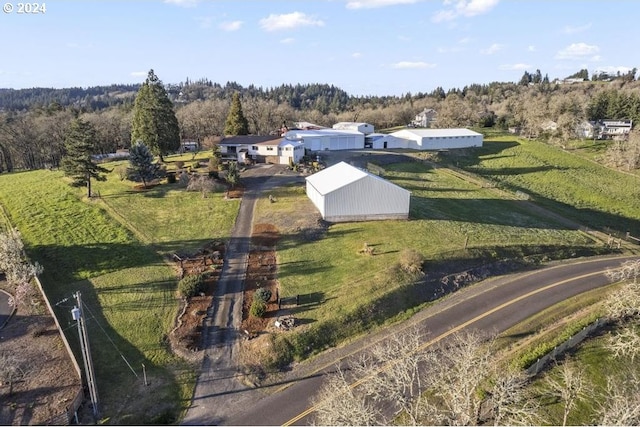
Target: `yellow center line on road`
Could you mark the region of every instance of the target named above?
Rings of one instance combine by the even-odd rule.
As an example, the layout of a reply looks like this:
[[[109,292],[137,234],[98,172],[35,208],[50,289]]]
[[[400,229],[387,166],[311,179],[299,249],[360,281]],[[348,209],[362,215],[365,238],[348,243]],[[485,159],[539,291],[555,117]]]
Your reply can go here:
[[[537,294],[573,281],[599,275],[604,273],[604,270],[577,276],[554,283],[522,295],[493,308],[465,322],[434,338],[426,342],[414,351],[422,350],[433,345],[447,337],[492,314],[518,302]],[[289,426],[300,420],[318,409],[321,403],[310,407],[295,417],[282,424],[284,426]],[[355,388],[366,381],[387,369],[391,365],[387,364],[371,374],[351,384],[350,388]]]

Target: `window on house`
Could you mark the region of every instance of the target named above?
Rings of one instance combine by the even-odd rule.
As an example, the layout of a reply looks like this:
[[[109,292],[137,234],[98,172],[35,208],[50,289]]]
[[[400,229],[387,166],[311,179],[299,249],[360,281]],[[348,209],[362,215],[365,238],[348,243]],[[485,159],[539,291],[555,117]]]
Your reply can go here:
[[[258,146],[252,146],[252,150],[257,151],[258,151]]]
[[[272,147],[267,147],[267,149],[266,147],[267,151],[272,151],[275,149]]]

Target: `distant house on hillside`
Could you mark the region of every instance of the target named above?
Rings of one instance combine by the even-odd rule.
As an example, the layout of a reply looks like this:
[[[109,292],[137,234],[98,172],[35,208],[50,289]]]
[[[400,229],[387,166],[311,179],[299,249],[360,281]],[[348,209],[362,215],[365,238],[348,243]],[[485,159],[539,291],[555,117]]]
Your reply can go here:
[[[605,140],[627,140],[630,132],[631,132],[633,124],[632,120],[607,120],[593,121],[584,121],[578,124],[576,128],[576,133],[579,138]]]
[[[600,131],[601,139],[625,140],[629,138],[628,137],[633,125],[632,120],[601,120],[600,123]]]
[[[416,127],[429,128],[434,123],[436,119],[437,113],[434,109],[429,109],[425,108],[422,112],[418,113],[410,124],[412,127]]]

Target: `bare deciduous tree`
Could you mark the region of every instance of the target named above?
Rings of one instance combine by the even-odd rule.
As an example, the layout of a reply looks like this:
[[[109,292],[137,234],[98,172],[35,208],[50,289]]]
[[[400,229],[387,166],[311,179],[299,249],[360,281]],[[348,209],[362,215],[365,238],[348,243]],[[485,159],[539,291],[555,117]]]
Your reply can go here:
[[[633,363],[635,358],[640,352],[640,335],[637,329],[632,326],[634,325],[627,325],[627,326],[609,336],[605,346],[612,352],[615,357],[629,357]]]
[[[640,315],[640,283],[638,283],[638,277],[640,277],[640,259],[624,262],[620,267],[607,271],[606,274],[612,282],[629,281],[614,292],[609,295],[605,302],[605,308],[608,316],[614,320],[621,320]]]
[[[494,425],[530,425],[541,424],[541,421],[537,415],[539,411],[539,400],[533,399],[527,386],[529,381],[525,373],[521,370],[509,369],[501,372],[497,364],[497,368],[491,385],[487,391],[489,397],[488,401]]]
[[[546,388],[546,394],[551,397],[558,399],[562,405],[563,411],[563,421],[562,426],[566,426],[569,415],[579,402],[589,394],[590,390],[585,378],[584,372],[580,369],[576,363],[569,359],[562,363],[556,377],[552,373],[548,373],[545,377],[544,381]]]
[[[599,425],[616,425],[625,426],[640,425],[640,379],[636,370],[628,370],[624,375],[624,381],[609,378],[607,382],[607,388],[605,393],[600,400],[601,404],[598,410],[598,419],[594,422]]]
[[[191,177],[187,186],[186,191],[198,191],[202,194],[202,198],[206,198],[207,194],[212,192],[216,190],[218,186],[215,181],[203,175],[196,175],[198,176]]]
[[[321,425],[359,425],[364,426],[379,425],[378,419],[379,414],[375,407],[360,393],[357,393],[346,378],[344,372],[338,368],[335,374],[329,376],[315,397],[313,403],[316,408],[316,417],[315,422]]]
[[[424,399],[419,396],[422,388],[422,376],[421,365],[431,354],[420,350],[422,342],[422,337],[418,329],[412,329],[408,332],[396,335],[381,345],[375,346],[368,355],[363,356],[357,364],[352,365],[351,369],[357,377],[367,378],[360,386],[361,392],[377,403],[384,403],[394,410],[394,415],[401,414],[407,417],[412,425],[419,425],[423,410]]]
[[[437,349],[436,358],[438,362],[432,364],[428,376],[430,382],[426,392],[438,400],[439,405],[427,405],[431,412],[428,416],[428,421],[452,425],[478,425],[480,416],[480,407],[482,399],[479,393],[481,385],[489,377],[493,370],[494,360],[491,356],[491,345],[494,337],[488,337],[477,331],[464,331],[453,335]]]
[[[9,389],[8,395],[10,396],[12,393],[13,384],[27,376],[30,370],[26,361],[19,358],[18,355],[5,351],[0,353],[0,386],[6,384],[8,385]]]
[[[13,285],[17,285],[29,282],[32,277],[42,272],[42,268],[37,262],[33,264],[26,261],[23,250],[24,248],[19,231],[12,229],[4,233],[0,233],[0,270],[4,271],[8,282]]]

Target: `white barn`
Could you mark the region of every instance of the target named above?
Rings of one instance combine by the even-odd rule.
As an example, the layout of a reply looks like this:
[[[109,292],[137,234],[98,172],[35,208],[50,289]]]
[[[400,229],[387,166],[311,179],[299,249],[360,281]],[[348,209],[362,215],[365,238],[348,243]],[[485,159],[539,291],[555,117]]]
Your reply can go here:
[[[338,130],[348,130],[357,131],[362,133],[366,135],[373,133],[375,129],[373,125],[367,123],[361,122],[339,122],[334,124],[332,128]]]
[[[358,131],[346,130],[324,129],[318,130],[291,130],[285,133],[284,137],[289,140],[295,140],[303,142],[305,148],[311,151],[340,150],[353,149],[364,149],[364,134]]]
[[[481,147],[483,144],[483,135],[465,128],[452,128],[450,129],[405,129],[391,133],[392,136],[406,140],[406,147],[387,147],[390,148],[407,148],[421,150],[433,150],[452,149],[474,147]]]
[[[375,175],[350,165],[344,162],[340,162],[306,178],[306,193],[309,198],[319,210],[324,220],[332,222],[342,222],[397,219],[408,219],[410,202],[410,195],[409,191]]]

